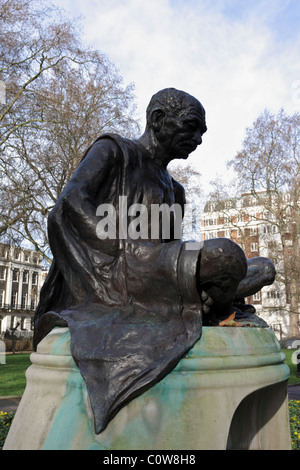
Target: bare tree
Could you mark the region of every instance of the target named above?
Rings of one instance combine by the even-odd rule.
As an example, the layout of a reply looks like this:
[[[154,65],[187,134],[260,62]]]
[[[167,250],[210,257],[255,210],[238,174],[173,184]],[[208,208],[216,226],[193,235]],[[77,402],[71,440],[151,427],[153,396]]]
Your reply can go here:
[[[184,187],[186,200],[185,201],[185,210],[183,224],[183,238],[188,239],[200,239],[201,222],[201,218],[204,202],[204,196],[201,185],[201,174],[189,164],[178,164],[174,163],[170,164],[169,171],[172,177]]]
[[[35,122],[39,122],[40,117],[36,117],[31,114],[31,101],[36,99],[33,84],[42,76],[62,62],[69,61],[81,64],[89,60],[78,39],[78,33],[72,21],[62,19],[59,10],[48,6],[44,1],[28,0],[0,0],[0,80],[5,84],[6,94],[5,103],[2,103],[0,118],[0,148],[4,145],[13,133],[21,126],[28,126]]]
[[[70,61],[78,63],[85,63],[87,59],[86,54],[80,47],[76,30],[71,21],[63,20],[58,10],[48,6],[44,1],[39,2],[35,0],[0,0],[0,80],[2,87],[2,99],[0,105],[0,150],[1,182],[0,192],[1,198],[0,227],[0,235],[17,224],[23,212],[23,205],[30,195],[30,191],[22,191],[24,183],[20,181],[11,183],[16,173],[20,172],[21,167],[16,165],[18,157],[7,150],[10,143],[20,129],[37,128],[43,120],[40,114],[36,113],[37,101],[36,91],[38,87],[33,86],[47,73],[52,69],[65,61]]]
[[[299,336],[300,270],[300,204],[299,200],[300,192],[300,113],[289,116],[282,109],[276,116],[266,109],[246,132],[242,150],[228,163],[234,169],[239,190],[239,196],[243,191],[256,200],[254,204],[262,208],[261,212],[256,215],[265,226],[269,257],[273,258],[277,269],[277,279],[285,285],[288,298],[290,318],[290,337]]]
[[[129,136],[137,132],[138,125],[133,116],[135,112],[133,86],[123,86],[122,80],[115,68],[104,55],[97,51],[80,49],[74,27],[68,22],[61,23],[61,19],[45,33],[41,25],[43,18],[49,23],[48,14],[56,15],[58,10],[44,8],[38,21],[37,11],[31,8],[37,4],[34,0],[15,0],[11,2],[1,2],[3,16],[7,13],[7,22],[6,27],[8,34],[3,44],[5,54],[1,78],[7,82],[7,101],[1,108],[2,116],[0,123],[0,144],[2,144],[0,156],[0,233],[16,243],[28,242],[50,262],[46,224],[47,216],[81,159],[86,149],[99,134],[107,132],[121,132]],[[27,46],[23,48],[13,33],[17,28],[16,23],[24,33],[23,41]],[[11,25],[8,12],[11,8],[18,17]],[[15,49],[15,54],[8,50],[10,43]]]

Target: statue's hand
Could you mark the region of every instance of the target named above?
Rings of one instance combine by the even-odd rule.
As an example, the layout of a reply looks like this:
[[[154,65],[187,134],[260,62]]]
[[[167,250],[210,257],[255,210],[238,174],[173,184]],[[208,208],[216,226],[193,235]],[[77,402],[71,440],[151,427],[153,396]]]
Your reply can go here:
[[[214,302],[212,298],[204,291],[202,291],[201,296],[203,304],[203,310],[204,314],[208,314],[210,311],[210,309]]]

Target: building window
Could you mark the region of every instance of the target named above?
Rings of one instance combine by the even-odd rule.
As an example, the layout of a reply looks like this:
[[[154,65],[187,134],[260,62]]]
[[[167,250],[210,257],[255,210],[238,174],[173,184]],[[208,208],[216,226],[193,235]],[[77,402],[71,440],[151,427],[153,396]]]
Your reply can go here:
[[[32,298],[31,301],[31,310],[34,310],[35,308],[35,298]]]
[[[5,280],[6,278],[6,271],[5,267],[0,267],[0,280]]]
[[[206,222],[206,226],[218,225],[217,224],[217,218],[210,218],[212,219],[207,219]]]
[[[32,275],[32,285],[36,285],[37,283],[37,274],[35,271]]]
[[[258,243],[251,243],[250,246],[251,252],[257,252],[258,250]]]
[[[21,307],[23,309],[27,308],[26,307],[27,298],[27,294],[22,294]]]
[[[17,292],[12,292],[11,302],[11,306],[12,308],[16,308],[17,304]]]
[[[213,239],[217,238],[217,232],[211,232],[207,234],[208,238],[209,239]]]
[[[4,304],[4,296],[5,292],[2,290],[0,290],[0,308],[2,308]]]
[[[280,292],[275,290],[272,290],[267,292],[267,298],[270,299],[279,299],[280,297]]]
[[[19,270],[15,269],[13,271],[13,282],[18,282],[19,274]]]
[[[28,283],[28,271],[24,271],[23,274],[23,283]]]
[[[260,291],[258,292],[253,295],[253,300],[256,301],[260,301],[261,299],[261,295]]]

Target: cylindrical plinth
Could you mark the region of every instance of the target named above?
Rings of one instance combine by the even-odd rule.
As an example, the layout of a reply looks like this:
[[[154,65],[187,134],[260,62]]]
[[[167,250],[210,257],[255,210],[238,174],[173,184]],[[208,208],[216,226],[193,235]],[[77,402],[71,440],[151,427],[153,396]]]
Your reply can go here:
[[[108,449],[159,450],[232,449],[290,449],[290,438],[287,393],[287,382],[289,371],[275,336],[271,330],[263,328],[204,327],[201,339],[173,371],[157,384],[121,409],[105,430],[99,436],[94,433],[93,417],[85,384],[70,352],[70,336],[68,328],[56,328],[39,344],[37,352],[31,355],[32,364],[26,372],[27,385],[3,449]]]

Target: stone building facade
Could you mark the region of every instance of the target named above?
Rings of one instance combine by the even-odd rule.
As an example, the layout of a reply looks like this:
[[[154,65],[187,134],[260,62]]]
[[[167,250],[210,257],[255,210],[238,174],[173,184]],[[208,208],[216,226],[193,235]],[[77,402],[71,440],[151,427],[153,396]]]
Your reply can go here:
[[[240,198],[223,201],[222,205],[212,201],[207,203],[201,218],[201,240],[223,237],[230,238],[241,246],[245,252],[247,258],[262,256],[272,259],[278,272],[282,269],[280,255],[280,245],[281,241],[275,221],[272,224],[272,217],[265,213],[265,208],[259,205],[254,197],[250,194],[243,194]],[[284,340],[288,337],[290,321],[289,308],[289,297],[288,286],[279,280],[279,276],[277,276],[275,282],[270,286],[265,287],[255,295],[245,299],[247,303],[254,305],[258,314],[265,320],[274,331],[279,340]],[[274,252],[274,247],[278,248]],[[273,256],[276,251],[277,256]]]
[[[39,299],[39,293],[47,272],[42,265],[42,259],[40,254],[31,250],[0,243],[0,335],[17,327],[17,330],[22,333],[32,334],[32,323],[33,315]]]

